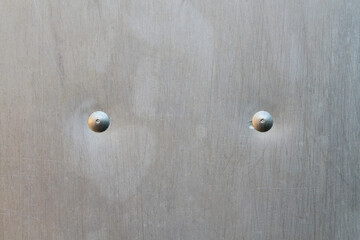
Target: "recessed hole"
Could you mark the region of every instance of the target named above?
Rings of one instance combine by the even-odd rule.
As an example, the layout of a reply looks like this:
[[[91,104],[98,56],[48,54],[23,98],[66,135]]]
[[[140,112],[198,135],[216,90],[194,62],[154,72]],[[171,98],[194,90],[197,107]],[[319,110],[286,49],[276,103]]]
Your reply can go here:
[[[98,124],[100,123],[100,119],[96,119],[95,123],[96,121],[96,124]]]

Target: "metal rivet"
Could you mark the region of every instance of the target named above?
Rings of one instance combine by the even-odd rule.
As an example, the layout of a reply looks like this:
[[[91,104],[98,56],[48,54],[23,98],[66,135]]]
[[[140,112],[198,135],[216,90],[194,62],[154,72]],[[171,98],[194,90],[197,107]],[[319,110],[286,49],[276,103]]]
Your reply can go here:
[[[255,130],[256,129],[257,131],[264,132],[269,131],[272,127],[274,122],[272,117],[269,112],[263,111],[258,111],[252,118],[252,119],[251,123]]]
[[[97,111],[95,112],[94,112],[89,116],[88,121],[89,128],[95,132],[102,132],[106,130],[109,126],[110,124],[110,120],[107,114],[101,111]]]

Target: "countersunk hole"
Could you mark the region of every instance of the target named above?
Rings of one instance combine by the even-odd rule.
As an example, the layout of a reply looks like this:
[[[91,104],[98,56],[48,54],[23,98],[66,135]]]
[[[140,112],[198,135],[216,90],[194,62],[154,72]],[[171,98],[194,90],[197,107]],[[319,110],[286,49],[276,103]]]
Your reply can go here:
[[[100,119],[96,119],[95,122],[96,124],[100,124]]]
[[[261,118],[260,123],[265,123],[265,121],[266,120],[262,119]]]

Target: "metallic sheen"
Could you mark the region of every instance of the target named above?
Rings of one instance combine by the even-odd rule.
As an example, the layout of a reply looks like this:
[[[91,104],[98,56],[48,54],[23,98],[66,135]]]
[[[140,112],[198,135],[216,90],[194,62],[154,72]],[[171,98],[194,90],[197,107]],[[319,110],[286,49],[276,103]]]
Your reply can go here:
[[[110,124],[110,120],[107,114],[101,111],[98,111],[94,112],[89,116],[88,121],[89,128],[95,132],[104,132],[108,128]]]
[[[264,132],[269,131],[272,127],[274,122],[272,117],[271,114],[265,111],[258,111],[252,118],[252,125],[257,131]]]

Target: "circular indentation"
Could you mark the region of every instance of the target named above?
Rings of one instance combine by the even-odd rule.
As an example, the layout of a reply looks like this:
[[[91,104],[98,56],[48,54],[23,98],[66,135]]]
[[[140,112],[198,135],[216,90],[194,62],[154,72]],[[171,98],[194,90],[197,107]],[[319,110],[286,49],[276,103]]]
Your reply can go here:
[[[88,121],[89,128],[95,132],[102,132],[106,130],[109,126],[110,124],[110,120],[107,114],[101,111],[97,111],[95,112],[94,112],[89,116]]]
[[[253,116],[252,120],[252,124],[255,130],[256,129],[257,131],[264,132],[269,131],[272,127],[274,122],[272,117],[269,112],[263,111],[259,111]]]

